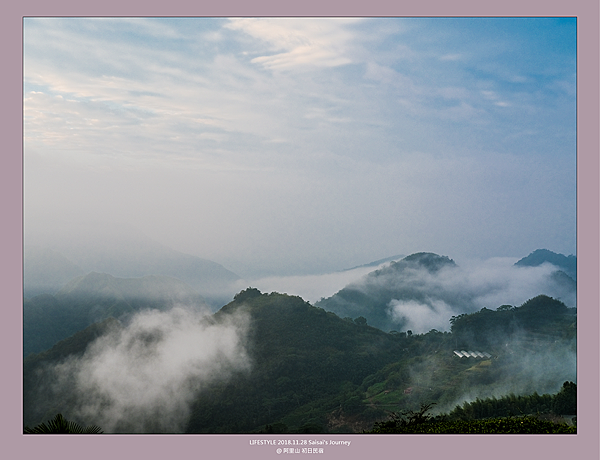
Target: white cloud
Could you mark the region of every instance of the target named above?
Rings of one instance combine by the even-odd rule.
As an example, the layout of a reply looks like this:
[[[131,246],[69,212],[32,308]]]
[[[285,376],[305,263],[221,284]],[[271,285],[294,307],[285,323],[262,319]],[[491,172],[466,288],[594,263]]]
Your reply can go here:
[[[558,268],[550,264],[531,267],[514,266],[515,258],[492,258],[487,260],[468,260],[457,266],[446,267],[436,272],[429,272],[424,269],[405,268],[400,274],[392,272],[373,278],[366,278],[354,283],[353,288],[369,293],[376,287],[404,292],[418,293],[425,300],[405,299],[393,299],[388,303],[390,317],[392,321],[403,325],[403,329],[409,329],[417,333],[424,333],[433,328],[442,331],[450,330],[450,316],[478,311],[484,308],[494,310],[502,305],[520,306],[528,300],[541,294],[560,299],[569,307],[576,307],[576,293],[571,287],[561,286],[551,276]]]
[[[128,433],[175,433],[184,431],[190,412],[190,405],[196,395],[212,382],[228,379],[234,372],[250,370],[251,365],[244,346],[249,319],[242,316],[228,317],[222,324],[204,324],[199,313],[177,308],[167,312],[147,311],[137,314],[126,328],[112,332],[96,340],[82,357],[70,359],[56,367],[57,388],[68,385],[72,397],[77,398],[76,418],[99,426],[107,433],[123,432]]]
[[[263,292],[276,292],[299,296],[311,303],[315,303],[322,298],[329,297],[340,290],[347,285],[359,280],[363,276],[380,267],[362,267],[349,270],[315,275],[291,276],[276,276],[260,278],[249,282],[245,280],[238,282],[239,290],[244,289],[250,285],[257,288]]]
[[[357,24],[362,20],[358,18],[313,18],[309,19],[287,18],[272,19],[268,18],[241,18],[233,19],[225,27],[234,30],[242,31],[249,35],[266,43],[272,54],[255,57],[251,61],[273,70],[309,67],[335,67],[353,62],[347,51],[355,35],[345,30],[344,26]]]
[[[450,54],[446,54],[440,57],[439,59],[443,61],[458,61],[465,60],[465,55],[460,53],[452,53]]]
[[[414,301],[408,301],[392,300],[389,304],[390,314],[393,320],[398,321],[407,320],[402,328],[418,333],[428,332],[433,329],[443,331],[448,329],[448,321],[453,313],[452,307],[440,300],[431,301],[430,304],[424,304]]]

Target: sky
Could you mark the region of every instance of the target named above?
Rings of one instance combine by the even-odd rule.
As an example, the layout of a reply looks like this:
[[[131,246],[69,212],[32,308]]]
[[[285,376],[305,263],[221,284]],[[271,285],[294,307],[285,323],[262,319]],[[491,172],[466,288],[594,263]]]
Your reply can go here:
[[[495,257],[522,258],[539,247],[568,255],[576,253],[576,18],[24,18],[24,238],[53,229],[67,232],[81,224],[109,223],[138,229],[149,237],[174,249],[218,262],[242,276],[302,276],[334,272],[394,255],[426,251],[448,256],[457,261]]]

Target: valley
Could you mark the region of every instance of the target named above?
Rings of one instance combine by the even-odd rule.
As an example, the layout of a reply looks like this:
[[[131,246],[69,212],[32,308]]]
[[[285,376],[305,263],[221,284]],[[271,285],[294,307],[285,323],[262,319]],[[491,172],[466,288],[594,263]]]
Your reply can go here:
[[[363,433],[396,414],[432,404],[431,416],[443,416],[470,402],[509,395],[558,394],[564,382],[577,380],[577,309],[541,292],[516,306],[505,304],[480,308],[470,295],[462,296],[463,304],[471,307],[447,318],[445,329],[407,330],[408,321],[394,321],[388,307],[393,299],[420,300],[423,308],[437,307],[431,296],[448,300],[457,298],[456,293],[432,289],[425,295],[428,285],[414,283],[415,273],[440,274],[446,267],[457,268],[451,259],[425,253],[410,256],[364,277],[370,290],[362,308],[354,295],[352,316],[328,310],[325,300],[312,305],[298,296],[275,292],[263,293],[252,286],[239,292],[214,313],[198,292],[175,278],[153,274],[138,278],[118,278],[111,275],[95,273],[77,277],[54,294],[43,294],[24,301],[25,336],[24,385],[24,423],[30,427],[51,419],[58,413],[83,425],[95,425],[110,433]],[[381,328],[371,325],[387,315],[389,321]],[[375,291],[375,279],[381,288]]]

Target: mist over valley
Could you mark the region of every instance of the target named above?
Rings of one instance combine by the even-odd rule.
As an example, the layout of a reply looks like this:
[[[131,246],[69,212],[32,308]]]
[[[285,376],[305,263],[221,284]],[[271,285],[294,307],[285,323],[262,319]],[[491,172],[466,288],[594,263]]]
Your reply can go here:
[[[355,433],[370,429],[395,411],[412,410],[423,404],[435,403],[435,413],[443,414],[472,401],[509,395],[556,394],[566,380],[576,382],[576,284],[561,256],[545,249],[515,261],[504,258],[459,265],[448,257],[430,253],[418,253],[331,274],[257,279],[254,286],[282,284],[268,295],[255,287],[243,288],[221,306],[209,305],[200,289],[165,273],[177,273],[171,260],[162,271],[159,262],[146,269],[159,273],[127,278],[93,271],[77,277],[24,300],[24,424],[32,426],[50,419],[57,411],[81,423],[99,425],[108,433],[245,433],[262,431]],[[35,249],[26,260],[26,273],[42,273],[54,264],[65,269],[56,273],[80,273],[72,267],[97,265],[76,264],[55,250]],[[132,256],[132,249],[103,258],[104,267],[119,266],[135,270],[135,264],[119,262]],[[26,276],[25,292],[38,292],[45,287],[36,283],[41,277]],[[309,302],[296,292],[317,292],[328,296]],[[212,264],[216,277],[224,273],[218,264]],[[191,272],[184,257],[182,274]]]
[[[512,259],[499,258],[475,262],[460,267],[450,258],[430,253],[416,253],[372,272],[345,287],[333,295],[318,301],[314,305],[336,313],[342,317],[364,316],[370,324],[383,330],[410,330],[421,333],[434,329],[445,331],[449,330],[448,318],[455,315],[474,312],[484,308],[494,309],[501,305],[519,305],[540,293],[561,299],[567,306],[576,307],[576,281],[564,272],[561,266],[552,265],[542,257],[533,265],[525,265],[524,258],[515,263]]]
[[[235,284],[241,277],[216,262],[177,251],[152,239],[133,227],[95,222],[77,225],[67,231],[55,229],[29,233],[25,236],[24,255],[24,294],[26,298],[42,293],[54,294],[76,275],[84,275],[91,272],[106,273],[118,278],[137,278],[149,275],[162,275],[179,279],[204,297],[214,310],[231,299],[237,288]]]

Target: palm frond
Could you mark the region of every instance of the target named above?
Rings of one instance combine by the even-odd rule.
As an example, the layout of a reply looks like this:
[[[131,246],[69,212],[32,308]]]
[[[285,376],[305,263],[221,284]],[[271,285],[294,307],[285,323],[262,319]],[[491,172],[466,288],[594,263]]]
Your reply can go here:
[[[98,426],[92,425],[85,428],[75,422],[69,421],[64,418],[62,414],[59,413],[51,420],[46,423],[41,423],[33,428],[25,427],[24,430],[24,434],[99,434],[103,433],[102,429]]]

